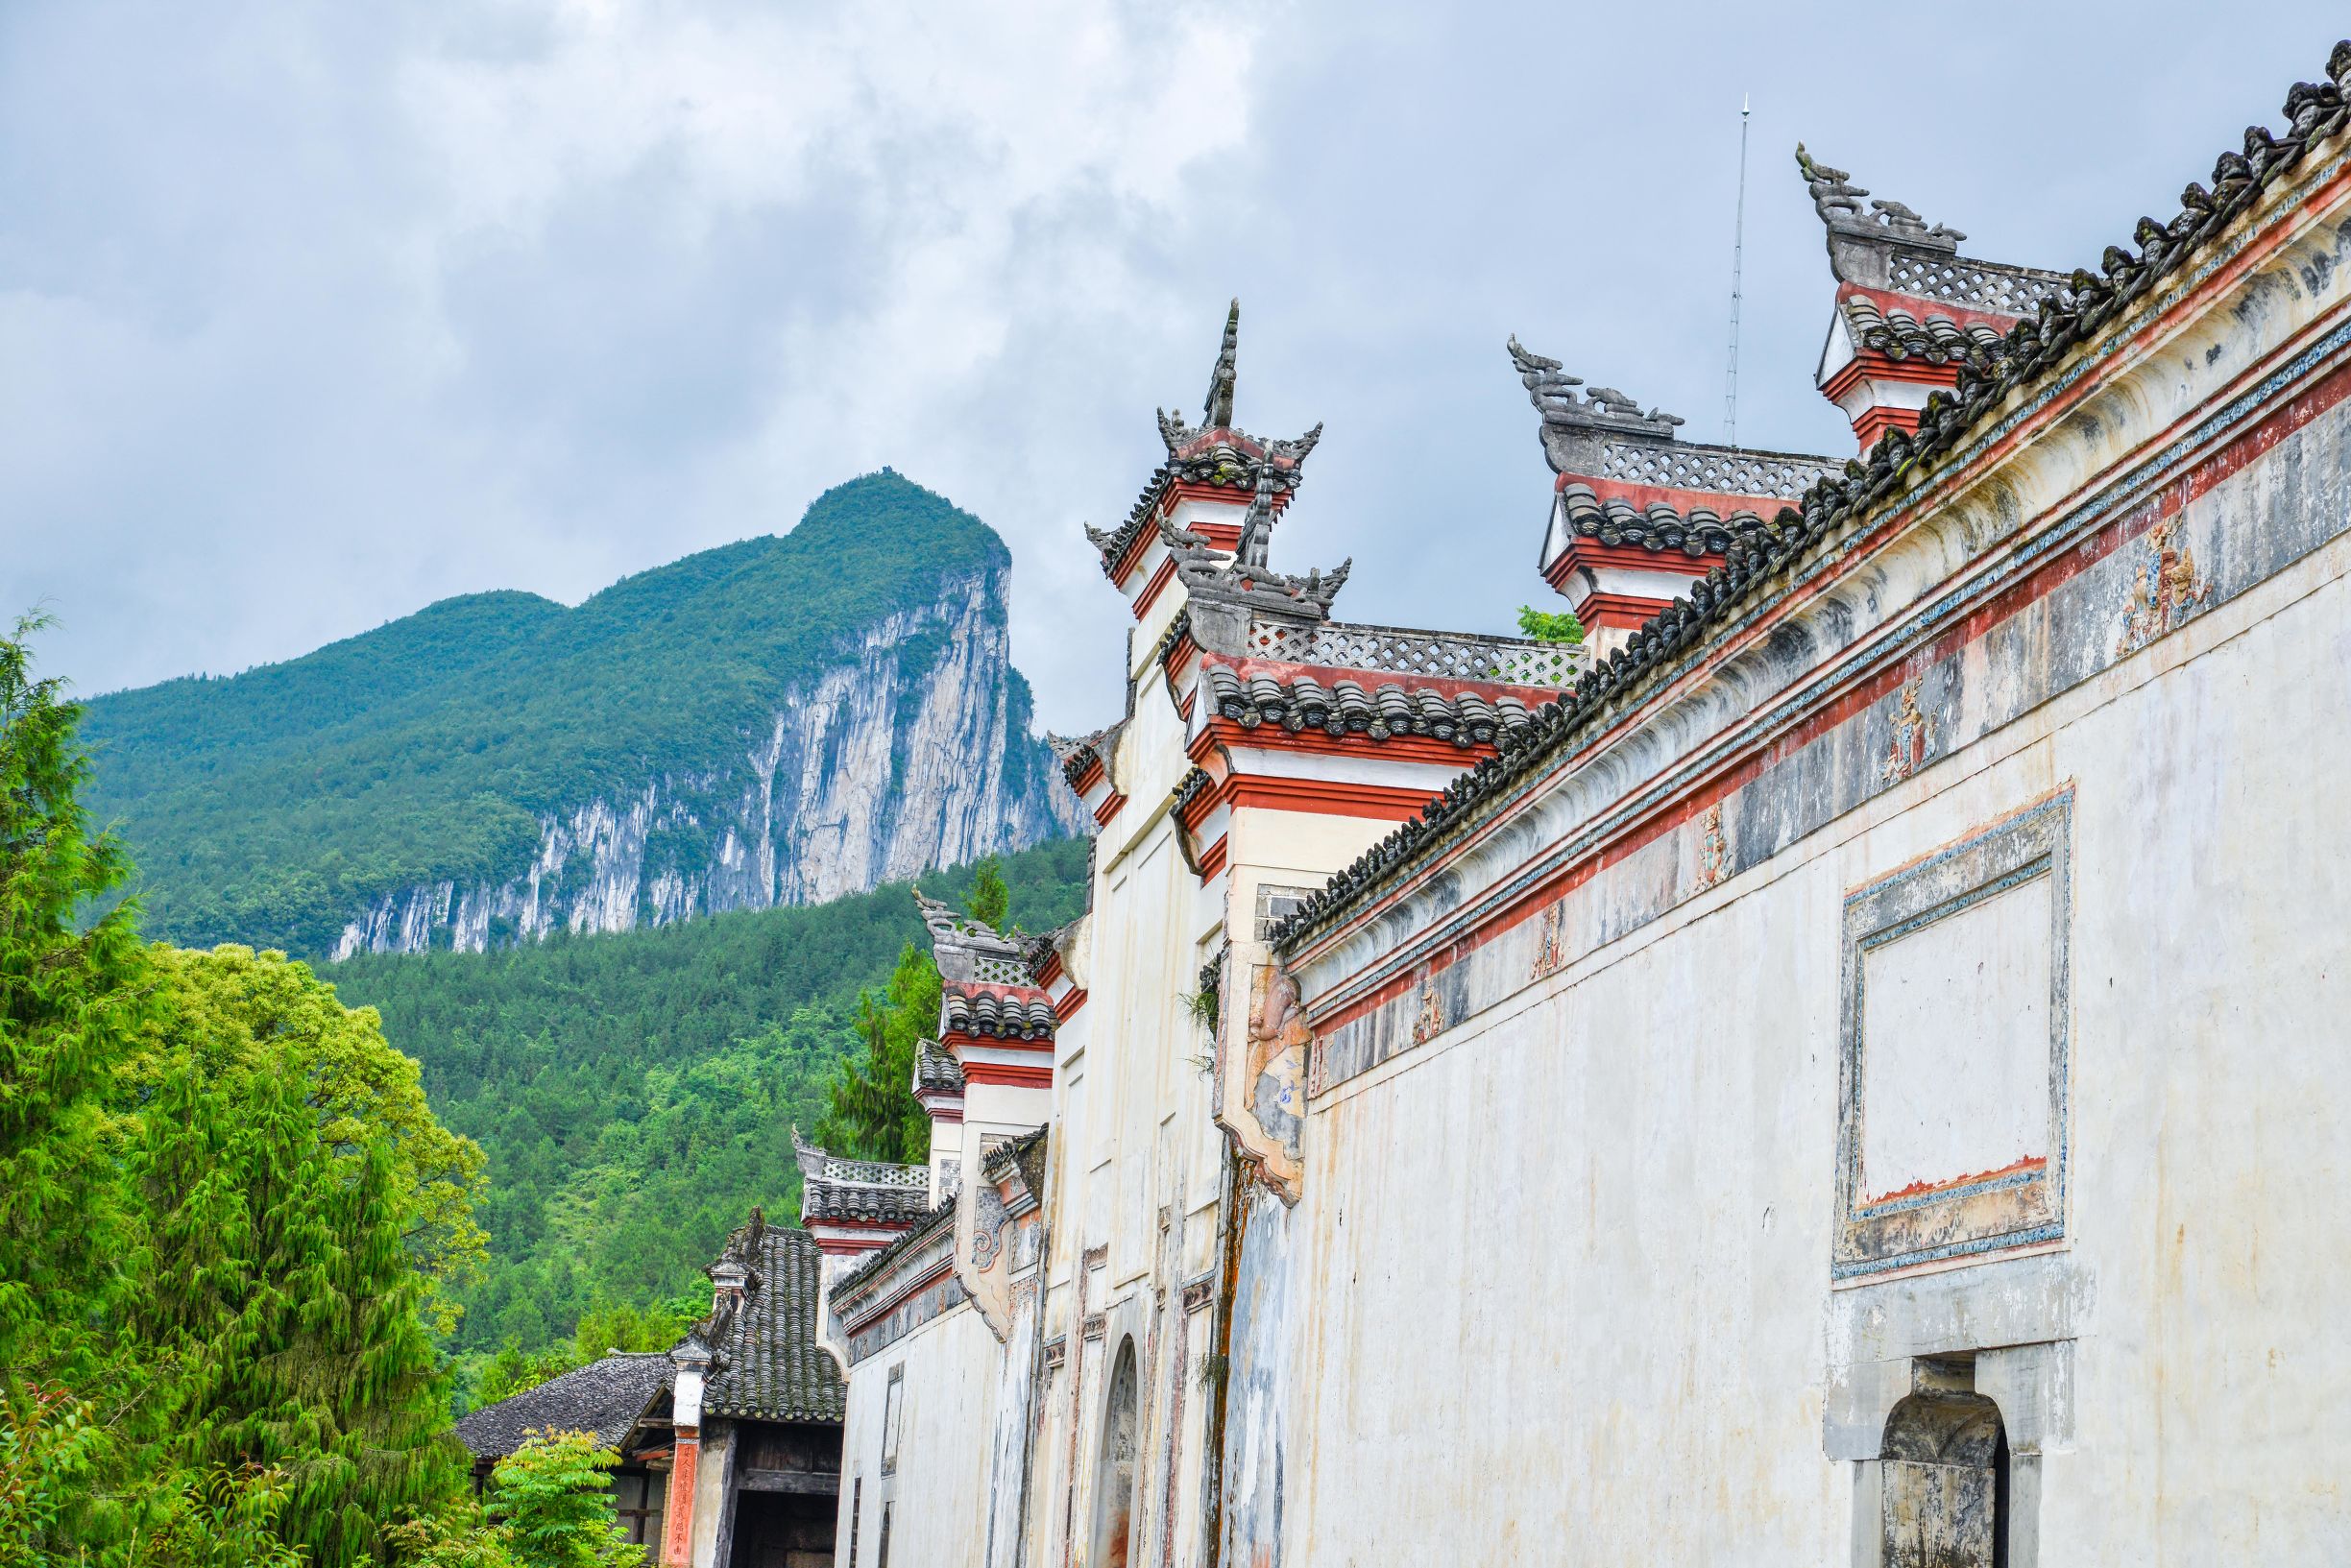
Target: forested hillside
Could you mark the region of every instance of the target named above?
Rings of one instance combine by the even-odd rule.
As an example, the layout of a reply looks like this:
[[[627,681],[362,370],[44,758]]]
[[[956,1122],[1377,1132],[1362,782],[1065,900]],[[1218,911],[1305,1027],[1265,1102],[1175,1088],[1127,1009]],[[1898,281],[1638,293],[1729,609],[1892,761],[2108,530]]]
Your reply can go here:
[[[788,536],[750,539],[626,579],[572,609],[522,592],[457,597],[303,658],[227,678],[190,678],[92,700],[82,732],[98,761],[90,805],[100,820],[116,819],[136,861],[148,932],[195,945],[237,941],[315,956],[359,948],[496,947],[552,929],[619,929],[736,908],[815,902],[936,864],[1019,848],[1076,826],[1076,810],[1030,725],[1029,691],[1009,663],[1005,621],[1009,554],[992,529],[941,497],[886,470],[828,491]]]
[[[320,967],[347,1005],[376,1005],[392,1045],[423,1062],[425,1092],[446,1125],[479,1142],[488,1156],[488,1196],[477,1215],[490,1236],[484,1274],[458,1293],[468,1310],[454,1346],[475,1354],[511,1339],[528,1351],[566,1337],[592,1304],[643,1304],[704,1287],[699,1270],[754,1202],[781,1219],[797,1215],[798,1177],[789,1132],[816,1126],[836,1064],[864,1049],[854,1025],[860,989],[882,986],[905,945],[926,939],[903,883],[812,907],[743,912],[615,935],[570,937],[482,953],[361,955]],[[1080,910],[1090,844],[1064,838],[1002,859],[1012,922],[1038,931],[1073,919]],[[967,869],[923,878],[924,890],[961,902],[972,880]]]

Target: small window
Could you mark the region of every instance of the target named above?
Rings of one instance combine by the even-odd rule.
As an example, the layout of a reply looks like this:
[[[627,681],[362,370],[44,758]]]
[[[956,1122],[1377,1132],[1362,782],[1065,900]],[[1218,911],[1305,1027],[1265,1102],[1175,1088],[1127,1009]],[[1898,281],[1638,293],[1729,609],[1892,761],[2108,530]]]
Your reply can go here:
[[[891,1539],[892,1507],[890,1503],[885,1502],[882,1508],[879,1536],[876,1568],[888,1568]]]
[[[1252,935],[1260,942],[1267,941],[1274,925],[1294,913],[1315,892],[1314,888],[1265,883],[1258,886]]]
[[[861,1520],[861,1476],[853,1479],[851,1518],[849,1523],[848,1568],[857,1568]]]
[[[904,1363],[891,1368],[885,1398],[881,1468],[885,1476],[894,1473],[898,1455],[904,1374]],[[885,1518],[887,1514],[887,1505],[885,1505]]]

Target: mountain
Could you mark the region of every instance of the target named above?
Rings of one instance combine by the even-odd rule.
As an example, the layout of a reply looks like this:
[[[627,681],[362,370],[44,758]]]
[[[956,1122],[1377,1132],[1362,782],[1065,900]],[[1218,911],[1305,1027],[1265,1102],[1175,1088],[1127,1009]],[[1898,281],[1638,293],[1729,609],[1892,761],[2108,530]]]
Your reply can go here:
[[[1030,692],[1009,662],[1006,612],[1009,551],[982,520],[887,469],[827,491],[788,536],[748,539],[623,580],[572,609],[522,592],[457,597],[301,658],[225,678],[193,677],[91,700],[83,732],[98,760],[95,814],[117,820],[141,867],[147,930],[188,945],[233,940],[310,954],[493,949],[557,930],[612,932],[725,910],[809,904],[1077,831],[1079,812],[1030,723]]]
[[[903,945],[928,939],[904,883],[812,907],[742,912],[584,940],[565,934],[498,951],[401,956],[364,953],[319,968],[346,1004],[378,1007],[388,1039],[423,1063],[424,1090],[443,1123],[480,1142],[488,1156],[490,1263],[459,1294],[468,1311],[451,1348],[475,1355],[512,1339],[528,1351],[569,1335],[583,1311],[598,1300],[641,1305],[702,1284],[698,1271],[754,1202],[780,1218],[796,1214],[799,1180],[790,1129],[813,1127],[836,1061],[866,1049],[855,1025],[857,992],[885,982]],[[1013,920],[1039,930],[1074,918],[1082,906],[1091,846],[1067,837],[1003,858]],[[925,875],[924,891],[967,903],[968,870]]]

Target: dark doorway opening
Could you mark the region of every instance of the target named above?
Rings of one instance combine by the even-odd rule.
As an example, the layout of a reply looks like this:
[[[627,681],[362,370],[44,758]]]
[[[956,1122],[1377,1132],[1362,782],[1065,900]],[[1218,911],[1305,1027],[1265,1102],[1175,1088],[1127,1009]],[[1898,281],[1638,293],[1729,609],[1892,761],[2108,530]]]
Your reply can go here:
[[[1094,1547],[1088,1560],[1098,1568],[1127,1568],[1131,1542],[1137,1432],[1137,1379],[1134,1341],[1130,1336],[1122,1341],[1109,1383],[1096,1475]]]
[[[1970,1391],[1917,1392],[1896,1405],[1885,1427],[1882,1466],[1882,1562],[1885,1568],[2006,1568],[2010,1505],[2009,1453],[1999,1407],[1992,1399]]]
[[[744,1490],[737,1494],[731,1568],[834,1568],[836,1499],[829,1496]]]

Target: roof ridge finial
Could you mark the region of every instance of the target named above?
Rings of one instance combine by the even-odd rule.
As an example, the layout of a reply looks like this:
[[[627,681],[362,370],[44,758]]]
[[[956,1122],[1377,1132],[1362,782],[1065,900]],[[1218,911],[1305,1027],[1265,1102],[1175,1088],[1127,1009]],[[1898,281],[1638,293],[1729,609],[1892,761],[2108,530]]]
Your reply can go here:
[[[1229,428],[1232,423],[1236,373],[1239,302],[1237,297],[1231,301],[1218,358],[1213,371],[1204,408],[1203,429]]]
[[[1874,243],[1889,242],[1951,253],[1967,234],[1940,223],[1929,225],[1918,212],[1900,201],[1871,198],[1865,212],[1862,199],[1870,197],[1869,190],[1852,184],[1849,173],[1816,161],[1800,140],[1795,157],[1820,218],[1833,233],[1861,238]]]

